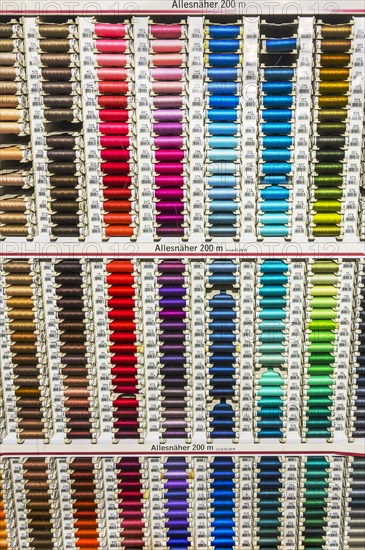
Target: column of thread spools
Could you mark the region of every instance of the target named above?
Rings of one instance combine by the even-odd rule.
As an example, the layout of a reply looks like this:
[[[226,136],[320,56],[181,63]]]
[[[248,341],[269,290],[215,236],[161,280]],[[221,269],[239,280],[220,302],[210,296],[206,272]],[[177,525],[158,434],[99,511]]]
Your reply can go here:
[[[20,237],[31,238],[34,234],[34,214],[35,206],[33,192],[34,181],[33,177],[31,132],[29,121],[27,90],[27,81],[30,76],[27,71],[23,35],[23,19],[8,19],[2,21],[0,25],[0,81],[0,132],[1,138],[0,159],[1,163],[0,176],[0,236],[5,237]]]

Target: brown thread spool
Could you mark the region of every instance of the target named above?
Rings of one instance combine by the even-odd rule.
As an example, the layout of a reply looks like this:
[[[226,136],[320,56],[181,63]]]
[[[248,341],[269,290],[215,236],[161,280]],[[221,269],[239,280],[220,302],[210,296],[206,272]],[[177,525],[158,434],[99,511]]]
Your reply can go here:
[[[76,143],[75,137],[71,135],[60,135],[56,136],[47,136],[46,139],[46,143],[48,147],[57,148],[61,149],[64,148],[74,148]]]
[[[77,388],[83,388],[83,387],[85,384],[85,377],[78,377],[74,376],[76,377],[69,377],[65,379],[64,383],[68,385],[67,386],[68,388],[72,387]]]
[[[28,273],[30,272],[30,265],[28,261],[26,260],[12,260],[7,262],[6,262],[3,267],[4,271],[7,273],[17,272]]]
[[[74,162],[76,159],[76,151],[72,149],[67,150],[65,149],[52,149],[47,152],[48,160],[52,162],[54,161],[59,162]]]
[[[74,458],[70,465],[71,469],[74,470],[78,469],[79,470],[86,470],[80,475],[78,475],[78,477],[82,477],[80,476],[87,477],[92,476],[92,472],[87,472],[87,470],[93,470],[93,463],[92,458],[79,457],[75,458]],[[72,471],[71,474],[72,476]]]
[[[88,408],[90,404],[88,398],[88,396],[83,398],[71,396],[70,397],[67,401],[64,406],[65,406],[66,410],[68,410],[71,408],[77,408],[85,410],[86,408],[88,411]]]
[[[18,86],[17,83],[13,82],[12,82],[2,81],[4,82],[0,82],[0,93],[3,94],[17,94],[18,90]]]
[[[24,463],[24,467],[33,470],[30,472],[29,470],[25,470],[23,474],[23,477],[26,481],[27,479],[34,480],[43,480],[47,481],[48,479],[48,474],[47,474],[45,461],[40,461],[38,462],[37,462],[33,465],[28,463]]]
[[[321,29],[321,33],[322,37],[327,38],[345,38],[351,36],[352,30],[352,29],[351,25],[322,25]]]
[[[341,54],[343,55],[335,54],[322,54],[320,59],[320,63],[322,67],[341,67],[348,66],[350,62],[350,55],[348,54]]]
[[[52,186],[69,187],[74,188],[78,186],[79,182],[78,177],[73,175],[62,175],[56,174],[58,175],[52,175],[50,178],[50,182]]]
[[[21,124],[14,122],[16,123],[8,123],[0,122],[0,135],[6,135],[10,134],[17,135],[21,134],[22,128]]]
[[[0,65],[3,66],[12,66],[16,64],[17,62],[17,57],[16,53],[10,52],[0,52]]]
[[[39,382],[38,378],[26,376],[24,377],[17,377],[16,380],[16,385],[19,387],[31,388],[33,387],[38,388]]]
[[[65,343],[61,345],[60,349],[61,353],[69,353],[74,354],[78,353],[83,354],[85,353],[85,345],[78,345],[70,343]]]
[[[33,343],[37,342],[37,335],[33,332],[12,332],[12,337],[15,342],[28,343]]]
[[[55,224],[60,226],[64,224],[71,224],[74,226],[78,224],[80,220],[79,216],[77,214],[71,215],[72,214],[67,215],[63,214],[52,214],[52,220]]]
[[[30,457],[32,458],[27,458],[24,462],[27,466],[28,467],[32,468],[43,467],[45,466],[45,458],[41,457]]]
[[[27,429],[32,430],[37,429],[41,431],[43,427],[43,424],[41,420],[32,419],[32,420],[26,419],[28,420],[20,420],[19,425],[20,429]]]
[[[78,191],[73,189],[53,189],[52,192],[52,198],[55,199],[60,199],[64,198],[76,200],[79,196]]]
[[[68,342],[73,343],[77,342],[80,343],[84,343],[85,338],[84,334],[75,334],[64,331],[62,332],[63,338],[67,338]]]
[[[13,36],[13,25],[11,24],[4,23],[0,24],[0,37],[5,38],[9,38]]]
[[[38,398],[30,397],[24,397],[26,398],[22,398],[21,404],[23,408],[34,409],[34,407],[38,407],[39,406],[39,402]]]
[[[73,408],[72,415],[73,418],[76,419],[89,419],[90,413],[88,410],[79,409]]]
[[[82,276],[77,274],[72,273],[70,274],[62,274],[57,276],[57,285],[61,285],[60,286],[68,284],[78,285],[82,285],[83,281],[83,280]],[[74,322],[69,325],[73,326],[77,325]],[[63,323],[63,327],[66,326],[66,323]]]
[[[48,479],[46,470],[46,466],[44,463],[43,465],[39,464],[39,468],[42,468],[42,470],[37,470],[37,476],[34,475],[36,472],[32,472],[32,475],[28,477],[23,476],[23,479],[27,480],[26,487],[27,491],[33,491],[37,493],[41,487],[46,489]]]
[[[328,68],[324,69],[320,69],[319,73],[319,77],[321,81],[340,81],[347,80],[349,77],[349,69],[336,68]]]
[[[26,236],[28,235],[28,231],[26,227],[13,225],[14,226],[2,226],[0,230],[0,233],[4,236]]]
[[[20,435],[22,439],[39,439],[44,437],[44,435],[42,432],[34,430],[22,430]]]
[[[319,83],[319,92],[322,94],[346,94],[349,90],[350,85],[348,81],[333,82],[331,81],[324,81]]]
[[[32,283],[32,277],[27,273],[15,273],[17,272],[7,275],[6,279],[6,283],[12,285],[12,284],[31,285]]]
[[[4,174],[0,174],[0,186],[7,187],[5,186],[14,187],[23,186],[25,182],[23,175],[19,172],[12,172],[10,173]]]
[[[38,388],[15,388],[15,393],[16,397],[41,397],[41,390]]]
[[[19,147],[11,146],[9,147],[0,148],[0,161],[19,161],[23,160],[23,152]]]
[[[58,213],[63,212],[74,212],[78,210],[78,208],[77,204],[73,201],[57,201],[56,206]],[[78,221],[78,216],[77,219]]]
[[[39,33],[41,37],[48,38],[67,38],[70,33],[70,29],[69,25],[59,24],[60,25],[48,24],[41,24],[38,28]]]
[[[29,365],[16,365],[13,370],[15,376],[31,376],[36,378],[41,375],[37,366]]]
[[[0,107],[4,107],[8,108],[17,107],[19,103],[19,98],[15,95],[0,95]]]
[[[90,393],[88,389],[82,388],[67,387],[67,381],[63,381],[66,387],[64,391],[64,395],[66,398],[68,397],[87,398],[87,400],[90,396]],[[67,406],[70,406],[69,402]]]
[[[17,76],[17,69],[13,67],[4,67],[0,66],[0,79],[9,80],[15,80]]]
[[[66,175],[74,175],[76,168],[75,164],[72,162],[58,162],[54,161],[50,163],[49,163],[48,167],[49,171],[53,174]]]
[[[9,52],[13,51],[14,47],[14,43],[13,40],[9,39],[0,39],[0,51],[3,52]]]
[[[346,96],[319,96],[318,99],[318,104],[320,108],[326,108],[324,109],[333,108],[338,109],[342,107],[343,108],[347,106],[348,104],[348,97]]]
[[[27,218],[26,214],[18,213],[5,213],[7,214],[0,213],[0,224],[10,225],[19,224],[26,224],[27,222]]]
[[[54,122],[67,121],[72,122],[74,118],[74,115],[72,109],[49,109],[45,111],[45,116],[47,120]]]
[[[11,285],[7,287],[7,294],[11,296],[23,296],[28,297],[33,295],[33,289],[26,286],[16,285],[13,286]]]
[[[25,367],[29,369],[33,368],[38,370],[37,377],[41,374],[39,370],[37,359],[35,356],[35,352],[33,350],[32,354],[28,355],[27,356],[22,353],[16,354],[13,357],[13,363],[18,367]],[[36,377],[32,376],[32,380]]]
[[[14,307],[14,309],[12,312],[12,319],[34,319],[34,314],[32,310],[26,309],[17,309],[20,307],[33,307],[33,301],[29,299],[22,299],[17,297],[15,298],[9,298],[7,301],[8,308],[11,309]],[[12,303],[16,302],[15,307]]]
[[[23,212],[26,210],[25,206],[24,199],[3,199],[5,200],[0,200],[0,211],[6,212],[13,211],[18,211]]]
[[[0,108],[0,122],[6,122],[10,121],[12,122],[21,120],[22,112],[20,109],[5,108]]]
[[[39,46],[41,51],[44,52],[65,52],[69,50],[70,48],[70,41],[66,39],[53,40],[47,39],[43,39],[39,41]]]
[[[72,108],[74,104],[74,98],[71,96],[44,96],[43,98],[43,102],[46,108]]]
[[[348,52],[351,48],[351,41],[349,40],[322,40],[321,43],[321,51],[324,52]]]
[[[26,344],[20,343],[18,344],[12,344],[10,347],[12,353],[31,354],[37,353],[37,347],[33,344]],[[30,368],[30,366],[26,365],[27,368]],[[38,376],[38,371],[35,376]]]
[[[68,376],[73,376],[71,375],[87,377],[88,375],[88,371],[86,366],[82,365],[78,366],[73,365],[69,367],[64,367],[62,371],[63,376],[67,377]]]
[[[71,58],[70,54],[41,54],[41,57],[40,55],[42,65],[48,67],[66,67],[70,66],[71,62]]]
[[[71,95],[73,91],[73,84],[70,82],[43,82],[42,85],[42,89],[45,94],[56,95],[56,96],[63,95]]]
[[[26,408],[23,406],[22,409],[22,418],[38,418],[38,419],[43,417],[43,415],[42,411],[39,411],[31,409]],[[22,401],[22,406],[23,404],[23,402]]]
[[[70,81],[72,77],[72,69],[70,68],[42,68],[42,77],[46,80],[50,80],[55,81],[53,80],[62,81]]]

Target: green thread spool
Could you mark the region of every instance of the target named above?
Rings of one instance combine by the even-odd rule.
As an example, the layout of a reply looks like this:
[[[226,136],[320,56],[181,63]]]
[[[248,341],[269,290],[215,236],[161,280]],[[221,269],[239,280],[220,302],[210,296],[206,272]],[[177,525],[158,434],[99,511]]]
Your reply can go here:
[[[328,228],[329,227],[333,224],[340,224],[342,219],[342,218],[341,214],[333,213],[325,213],[327,214],[322,213],[320,214],[315,214],[313,217],[313,222],[318,225],[324,225]]]
[[[337,212],[341,211],[341,202],[333,200],[320,200],[322,201],[317,201],[313,204],[313,208],[316,213],[317,211],[316,218],[320,218],[328,212]]]
[[[345,134],[346,130],[346,123],[340,122],[320,122],[317,126],[317,132],[319,135],[328,134]]]
[[[331,375],[318,375],[310,378],[306,383],[310,386],[322,386],[326,385],[331,386],[329,385],[333,384],[333,379],[329,376]]]
[[[309,397],[313,396],[317,397],[318,396],[326,396],[324,397],[332,396],[333,392],[333,390],[332,386],[312,386],[307,390],[307,394]]]
[[[341,148],[337,150],[333,149],[326,149],[318,150],[316,153],[316,161],[319,162],[323,163],[340,162],[344,160],[345,152],[345,151]]]
[[[336,318],[336,312],[332,309],[328,309],[323,308],[319,309],[314,309],[314,310],[310,312],[310,318],[314,320],[332,320],[335,316]]]
[[[334,361],[334,355],[325,353],[326,354],[315,353],[317,354],[311,354],[311,356],[308,360],[310,364],[322,364],[326,365]]]
[[[343,170],[343,164],[340,162],[328,162],[330,163],[322,162],[318,162],[315,166],[315,168],[316,174],[320,175],[325,174],[342,174]]]
[[[339,175],[319,175],[314,177],[314,182],[317,187],[326,186],[337,187],[342,186],[343,182],[343,177]]]
[[[338,293],[338,289],[333,285],[317,285],[310,288],[310,297],[325,296],[335,297]]]
[[[314,237],[335,236],[340,236],[341,232],[341,230],[340,226],[332,225],[328,226],[321,226],[313,228],[312,233]]]
[[[328,435],[328,431],[330,430],[332,422],[330,417],[320,417],[322,418],[314,417],[308,417],[307,421],[306,422],[307,429],[311,431],[311,432],[315,432],[320,429],[321,431],[325,432],[325,437],[329,436]]]
[[[320,187],[315,190],[315,191],[314,195],[316,200],[327,199],[334,199],[332,200],[341,199],[343,196],[343,191],[341,188],[333,187]]]
[[[332,342],[336,339],[336,335],[334,332],[330,331],[316,331],[309,334],[308,335],[308,341],[312,343],[328,342]]]
[[[310,416],[311,418],[316,417],[320,418],[322,417],[326,417],[327,414],[328,416],[328,409],[324,407],[319,408],[319,407],[317,408],[312,408],[310,412]]]
[[[325,319],[321,318],[321,319],[316,320],[309,323],[308,327],[311,331],[334,330],[338,327],[338,323],[337,323],[331,319]]]
[[[337,301],[335,298],[327,297],[319,297],[321,296],[313,298],[310,300],[310,307],[313,308],[335,308],[337,305]],[[317,273],[319,273],[318,270]]]
[[[347,110],[345,109],[323,109],[323,108],[318,111],[318,120],[321,121],[338,121],[336,122],[346,121],[347,117]]]
[[[308,368],[308,371],[307,371],[309,375],[329,375],[333,374],[333,367],[329,365],[313,365]]]
[[[337,277],[336,273],[330,272],[321,272],[317,273],[314,273],[311,279],[311,284],[314,285],[336,285],[337,283]]]
[[[332,399],[329,397],[320,397],[316,396],[314,397],[309,397],[307,403],[310,408],[319,407],[326,407],[329,409],[332,405]]]
[[[319,260],[315,262],[311,265],[311,269],[313,273],[337,273],[339,270],[339,266],[337,262],[325,260]]]
[[[315,142],[317,146],[317,147],[324,148],[328,147],[331,148],[340,148],[344,147],[346,143],[346,139],[345,136],[339,135],[326,135],[322,136],[317,136]]]

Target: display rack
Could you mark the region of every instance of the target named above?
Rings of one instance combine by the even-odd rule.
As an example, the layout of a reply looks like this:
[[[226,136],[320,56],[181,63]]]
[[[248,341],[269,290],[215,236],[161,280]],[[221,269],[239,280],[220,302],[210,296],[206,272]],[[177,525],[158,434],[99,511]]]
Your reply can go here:
[[[361,544],[356,522],[361,504],[356,500],[365,454],[362,401],[365,250],[365,5],[362,0],[331,2],[269,0],[260,4],[234,0],[172,0],[92,3],[78,0],[60,6],[56,1],[3,1],[0,20],[19,22],[24,46],[23,76],[28,83],[16,95],[24,95],[30,135],[27,165],[23,165],[27,235],[21,236],[0,233],[0,497],[6,519],[5,532],[10,550],[33,550],[32,488],[38,476],[46,484],[52,549],[77,549],[85,535],[78,526],[78,469],[84,472],[93,505],[93,531],[101,550],[129,550],[133,536],[148,550],[179,548],[171,544],[171,510],[184,511],[178,534],[192,550],[215,550],[219,537],[231,540],[231,548],[260,550],[264,537],[277,537],[277,550],[306,550],[313,495],[325,503],[316,527],[325,548],[348,550]],[[45,137],[53,127],[46,118],[39,25],[62,21],[73,26],[73,95],[79,100],[74,163],[77,192],[78,237],[55,235],[49,148]],[[100,127],[100,77],[95,23],[125,24],[125,93],[126,129],[123,163],[129,167],[123,188],[129,207],[112,206],[120,217],[125,215],[128,236],[108,236],[108,195]],[[153,24],[183,24],[181,53],[182,94],[181,121],[182,181],[178,205],[159,211],[159,196],[158,178],[153,81]],[[297,42],[286,63],[294,73],[286,83],[290,112],[286,161],[292,165],[284,177],[285,201],[274,197],[273,213],[286,220],[280,237],[272,228],[265,235],[265,176],[265,109],[265,25],[281,21],[293,26]],[[320,98],[321,27],[327,23],[350,22],[347,88],[340,107],[346,112],[336,188],[328,202],[329,229],[318,237],[318,188]],[[237,25],[241,52],[234,81],[238,94],[234,156],[210,157],[210,99],[209,24]],[[39,373],[34,384],[39,400],[43,436],[22,437],[18,376],[14,371],[17,341],[13,339],[11,292],[14,279],[31,302],[36,364]],[[271,315],[262,305],[262,265],[264,261],[285,262],[285,271],[268,275],[279,281],[276,292],[282,335],[274,328],[271,335],[284,360],[273,366],[269,386],[280,372],[282,403],[272,405],[272,417],[280,416],[280,436],[261,437],[263,374],[268,370],[262,362],[262,321]],[[184,314],[184,336],[173,349],[182,381],[174,389],[185,391],[185,438],[166,437],[163,381],[164,356],[176,343],[161,338],[164,329],[161,302],[179,303],[168,329]],[[85,365],[76,364],[75,386],[82,388],[88,414],[79,409],[86,435],[73,437],[66,395],[69,381],[63,371],[63,356],[74,353],[71,329],[62,341],[62,296],[74,296],[85,352]],[[232,233],[216,236],[211,230],[212,203],[216,200],[210,178],[221,172],[236,178],[230,197],[235,206],[212,205],[234,219]],[[229,369],[235,396],[215,398],[213,380],[214,320],[218,318],[217,341],[230,344]],[[214,406],[229,401],[234,419],[232,437],[214,437]],[[320,408],[321,436],[311,434],[308,398],[327,385],[329,389]],[[271,505],[278,510],[275,525],[259,523],[269,481],[273,484]],[[213,317],[210,299],[226,293],[234,302],[226,318]],[[63,260],[79,264],[65,293],[56,266]],[[176,214],[179,237],[159,233],[161,214]],[[21,286],[22,271],[7,272],[7,262],[28,262],[31,294]],[[115,415],[117,398],[124,392],[134,402],[133,417]],[[129,482],[139,490],[132,494],[133,513],[140,523],[131,527],[124,499]],[[175,476],[183,484],[185,501],[169,501],[170,480]],[[225,501],[232,497],[231,516],[217,527],[223,492]],[[316,314],[324,327],[322,350],[314,355]],[[172,288],[163,289],[164,271],[158,271],[164,261],[171,263]],[[314,284],[325,288],[324,304],[313,308]],[[132,436],[118,436],[116,426],[124,426],[125,418],[136,428]],[[318,260],[336,265],[331,273],[312,270]],[[131,379],[118,381],[118,361],[126,364]],[[107,270],[114,260],[129,262],[126,271]],[[217,272],[217,289],[211,282],[214,261],[223,261]],[[113,297],[120,308],[115,319],[111,314]],[[180,261],[184,271],[175,272],[173,261]],[[236,269],[226,274],[229,261]]]

